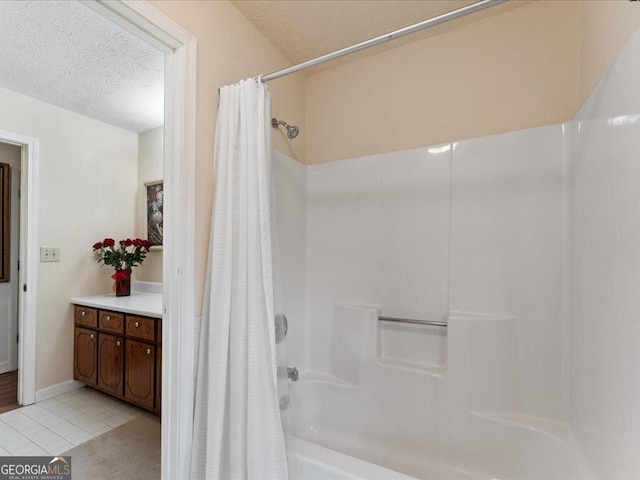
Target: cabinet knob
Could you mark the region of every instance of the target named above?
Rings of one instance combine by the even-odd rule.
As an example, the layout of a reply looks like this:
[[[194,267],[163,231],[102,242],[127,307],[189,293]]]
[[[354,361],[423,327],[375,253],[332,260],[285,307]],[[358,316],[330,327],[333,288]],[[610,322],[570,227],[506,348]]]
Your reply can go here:
[[[149,355],[151,354],[151,350],[149,347],[146,352],[148,356]]]
[[[119,342],[118,340],[116,343],[117,346],[120,346],[121,344],[120,340]]]
[[[91,334],[90,337],[92,340],[94,338],[94,334]]]
[[[86,314],[86,310],[85,312],[84,310],[80,312],[81,317],[82,316],[85,316]]]
[[[107,316],[105,317],[106,321],[110,321],[111,319],[111,317],[109,316]]]
[[[139,323],[137,320],[134,325],[135,325],[136,329],[137,328],[139,327]]]

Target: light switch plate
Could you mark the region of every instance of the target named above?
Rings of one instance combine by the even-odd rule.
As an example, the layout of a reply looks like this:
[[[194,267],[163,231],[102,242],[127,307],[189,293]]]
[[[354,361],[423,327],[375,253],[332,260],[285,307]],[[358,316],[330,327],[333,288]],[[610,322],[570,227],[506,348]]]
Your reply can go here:
[[[60,247],[46,247],[42,246],[44,247],[40,247],[40,262],[60,262]]]

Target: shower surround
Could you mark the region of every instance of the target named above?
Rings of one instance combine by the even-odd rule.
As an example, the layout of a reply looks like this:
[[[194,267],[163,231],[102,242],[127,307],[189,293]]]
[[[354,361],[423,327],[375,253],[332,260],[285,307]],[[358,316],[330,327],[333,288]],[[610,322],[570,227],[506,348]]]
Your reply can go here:
[[[560,471],[566,478],[585,469],[570,432],[561,422],[566,400],[562,381],[563,269],[565,162],[563,155],[564,126],[558,125],[442,145],[305,167],[279,154],[274,155],[276,198],[282,260],[284,303],[290,321],[289,362],[303,372],[293,394],[293,423],[299,437],[420,478],[454,478],[465,470],[483,476],[546,478]],[[378,315],[448,322],[448,328],[378,321]],[[503,454],[521,443],[521,456]],[[279,196],[297,194],[295,202]]]
[[[307,167],[275,152],[274,173],[283,303],[290,327],[287,343],[289,362],[302,372],[292,394],[294,433],[302,439],[420,478],[630,478],[640,476],[640,415],[635,415],[640,394],[639,329],[635,321],[640,307],[636,291],[640,281],[640,92],[640,35],[638,31],[572,122],[429,147],[345,160]],[[379,315],[448,322],[446,328],[378,321]]]

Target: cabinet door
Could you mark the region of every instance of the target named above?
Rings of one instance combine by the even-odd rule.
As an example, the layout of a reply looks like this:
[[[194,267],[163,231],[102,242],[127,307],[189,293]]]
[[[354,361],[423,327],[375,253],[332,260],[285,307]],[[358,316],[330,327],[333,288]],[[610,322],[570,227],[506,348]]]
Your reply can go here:
[[[153,345],[126,339],[125,375],[125,392],[124,396],[126,400],[141,406],[148,408],[153,408],[155,399],[154,385],[155,379],[155,348]]]
[[[74,378],[85,383],[95,385],[97,382],[97,332],[88,329],[76,327],[74,334]]]
[[[157,348],[156,361],[156,382],[155,386],[156,390],[156,411],[159,412],[161,408],[162,388],[161,390],[162,368],[162,349],[159,345]]]
[[[98,340],[98,387],[108,392],[118,396],[122,396],[124,389],[124,340],[120,337],[99,333]]]

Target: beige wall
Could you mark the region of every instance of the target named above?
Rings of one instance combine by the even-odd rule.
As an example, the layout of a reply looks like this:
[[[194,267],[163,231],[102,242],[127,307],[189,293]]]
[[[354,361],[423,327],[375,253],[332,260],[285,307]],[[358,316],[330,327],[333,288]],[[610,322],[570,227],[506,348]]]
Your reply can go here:
[[[37,138],[39,142],[38,191],[38,244],[60,247],[60,263],[38,263],[37,298],[37,339],[36,388],[42,388],[72,379],[73,373],[73,323],[70,299],[75,296],[110,292],[112,287],[111,270],[107,267],[101,267],[94,259],[91,248],[94,243],[108,236],[118,239],[130,237],[134,232],[138,137],[136,133],[106,124],[8,90],[0,88],[0,129]]]
[[[570,119],[578,105],[577,87],[578,82],[579,2],[538,1],[471,24],[308,77],[306,101],[306,162],[312,164],[376,153],[393,151],[561,122]]]
[[[198,38],[197,112],[196,167],[196,292],[197,310],[200,311],[204,281],[210,228],[210,220],[213,192],[213,148],[218,98],[217,89],[224,85],[234,83],[241,79],[273,71],[288,66],[290,62],[228,1],[164,1],[152,0],[151,4]],[[274,82],[270,86],[273,93],[273,115],[301,127],[301,133],[295,142],[288,142],[281,132],[273,132],[274,147],[304,162],[303,148],[306,129],[304,112],[305,78],[299,73]]]
[[[622,48],[628,41],[632,33],[640,24],[640,2],[632,2],[625,0],[602,0],[598,1],[593,0],[580,2],[580,25],[581,29],[580,60],[579,104],[582,104],[601,78],[605,71],[613,62]]]
[[[310,76],[306,88],[306,163],[313,164],[376,153],[381,153],[563,122],[572,117],[640,22],[640,3],[623,0],[593,1],[544,1],[540,0],[462,27]]]
[[[147,239],[146,222],[146,188],[145,183],[163,180],[163,155],[164,127],[160,127],[138,134],[138,183],[136,217],[136,237]],[[155,249],[150,251],[143,265],[137,268],[134,279],[138,280],[156,282],[162,282],[163,276],[163,249]]]

